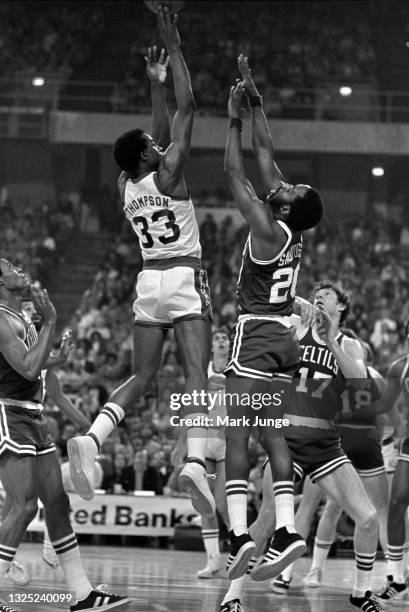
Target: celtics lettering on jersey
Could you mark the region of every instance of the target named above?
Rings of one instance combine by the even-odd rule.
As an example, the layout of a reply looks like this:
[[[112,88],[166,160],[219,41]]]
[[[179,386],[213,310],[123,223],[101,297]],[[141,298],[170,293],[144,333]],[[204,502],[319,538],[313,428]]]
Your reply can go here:
[[[277,221],[287,234],[287,241],[283,248],[275,257],[268,261],[262,261],[255,258],[252,252],[251,232],[244,248],[237,289],[239,314],[284,315],[291,315],[295,296],[302,249],[302,237],[300,232],[293,233],[285,223]]]
[[[201,248],[199,240],[199,232],[191,199],[181,199],[173,198],[160,192],[157,185],[157,173],[151,173],[138,181],[130,179],[126,182],[125,192],[124,211],[139,239],[142,255],[144,260],[189,256],[201,258]]]

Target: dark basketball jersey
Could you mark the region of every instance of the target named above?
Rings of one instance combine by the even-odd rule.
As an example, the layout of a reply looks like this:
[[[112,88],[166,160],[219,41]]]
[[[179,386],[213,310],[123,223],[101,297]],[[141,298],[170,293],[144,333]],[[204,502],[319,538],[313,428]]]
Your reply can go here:
[[[18,373],[7,361],[0,351],[0,401],[7,399],[14,399],[20,401],[29,401],[39,403],[42,401],[42,395],[43,382],[41,376],[36,380],[28,380]],[[34,325],[22,313],[18,313],[3,305],[0,305],[0,310],[6,313],[17,321],[21,326],[24,331],[23,339],[28,349],[37,342],[38,337]]]
[[[376,414],[371,415],[359,418],[359,410],[370,406],[380,399],[381,392],[375,379],[381,375],[373,368],[368,365],[367,370],[368,377],[365,388],[356,389],[352,385],[348,384],[341,395],[341,410],[345,413],[354,413],[354,417],[349,420],[343,416],[342,421],[338,426],[339,429],[344,428],[350,428],[363,430],[372,429],[376,426]]]
[[[345,387],[345,379],[332,353],[321,339],[315,329],[309,328],[300,336],[301,357],[300,366],[293,383],[292,404],[287,406],[285,416],[290,420],[290,426],[287,436],[294,437],[327,437],[329,432],[336,432],[334,420],[340,405],[340,396]],[[342,348],[344,335],[340,332],[336,340]]]
[[[280,252],[269,261],[262,261],[255,258],[252,253],[251,232],[248,237],[243,253],[242,262],[237,285],[238,303],[238,314],[279,315],[287,316],[291,314],[295,295],[302,249],[302,237],[300,232],[293,233],[285,223],[277,221],[287,234],[287,242]]]

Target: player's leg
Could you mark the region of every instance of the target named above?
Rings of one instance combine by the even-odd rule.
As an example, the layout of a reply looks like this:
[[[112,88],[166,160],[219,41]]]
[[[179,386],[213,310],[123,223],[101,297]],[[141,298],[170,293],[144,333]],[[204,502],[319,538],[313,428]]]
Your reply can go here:
[[[342,509],[333,499],[328,498],[326,502],[325,507],[318,523],[316,535],[314,541],[313,554],[311,568],[303,580],[306,587],[312,588],[319,587],[321,584],[324,567],[327,557],[335,537],[337,524],[342,513]]]
[[[0,528],[0,577],[11,569],[9,576],[15,583],[21,586],[28,583],[30,577],[23,571],[13,570],[12,566],[17,549],[27,527],[37,512],[37,490],[35,474],[35,457],[17,455],[7,451],[0,456],[0,479],[6,494],[6,500],[2,515],[2,520]]]
[[[406,532],[405,517],[409,503],[409,460],[399,460],[397,464],[393,479],[390,499],[389,503],[388,524],[388,579],[386,587],[380,597],[385,600],[389,600],[405,596],[407,592],[407,586],[404,579],[402,564],[403,554],[406,538]]]
[[[15,584],[20,586],[24,586],[30,583],[31,578],[25,565],[19,562],[14,558],[7,572],[8,578]],[[13,510],[10,502],[8,497],[6,496],[4,500],[2,511],[2,518],[1,522],[5,522],[4,521],[8,513]]]
[[[36,474],[39,496],[44,506],[46,523],[50,538],[66,580],[68,590],[76,595],[77,603],[71,606],[71,612],[76,611],[101,608],[107,610],[129,601],[129,598],[97,591],[93,589],[83,568],[76,536],[72,528],[69,518],[69,512],[70,508],[69,499],[63,488],[61,469],[55,452],[49,452],[38,455],[36,461]]]
[[[174,322],[174,333],[185,378],[185,392],[192,400],[191,405],[182,410],[181,417],[198,418],[208,417],[207,400],[207,370],[210,357],[211,335],[211,319],[178,320]],[[179,477],[179,481],[183,487],[190,495],[193,507],[202,515],[206,514],[215,515],[215,502],[206,478],[205,458],[207,445],[207,425],[194,425],[187,428],[187,462]]]
[[[248,563],[254,552],[255,544],[248,534],[247,515],[247,491],[250,468],[248,447],[254,413],[248,403],[243,403],[242,398],[251,398],[256,382],[253,378],[238,377],[227,371],[225,397],[229,424],[226,428],[226,491],[230,530],[230,553],[227,564],[228,577],[232,580],[241,576],[247,571]]]
[[[306,552],[306,544],[302,537],[296,531],[294,509],[294,476],[292,456],[283,434],[283,429],[272,426],[260,425],[259,430],[259,441],[269,457],[273,481],[273,489],[275,501],[276,525],[274,534],[264,558],[252,574],[254,580],[266,580],[280,574],[291,563]],[[276,396],[281,398],[286,402],[278,406],[266,405],[261,408],[258,414],[261,422],[268,423],[273,419],[282,419],[284,405],[291,401],[291,381],[288,376],[284,381],[277,377],[269,389],[272,399]]]
[[[229,528],[229,518],[227,506],[226,491],[226,475],[225,460],[220,460],[215,463],[215,468],[216,478],[214,482],[214,494],[216,506],[217,510],[223,521],[228,530]]]
[[[250,526],[249,532],[256,545],[254,555],[251,559],[248,565],[247,573],[238,578],[231,581],[227,592],[222,601],[220,612],[235,612],[236,608],[240,606],[248,576],[254,567],[257,561],[257,557],[263,554],[274,531],[275,527],[275,505],[273,491],[271,469],[269,461],[266,461],[263,471],[263,494],[262,503],[258,513],[256,521]]]
[[[92,499],[94,492],[94,462],[101,445],[112,432],[122,419],[127,410],[133,410],[137,399],[146,394],[160,363],[162,348],[166,332],[163,327],[139,325],[137,322],[134,327],[134,375],[119,387],[115,389],[85,436],[78,436],[68,441],[67,448],[70,462],[71,476],[75,490],[86,500]]]
[[[223,567],[223,563],[221,559],[219,543],[219,525],[216,513],[213,515],[203,515],[201,528],[202,532],[202,538],[207,557],[207,562],[205,567],[197,573],[198,578],[206,579],[214,577]],[[214,496],[216,483],[219,479],[219,475],[216,471],[216,462],[206,457],[206,470],[208,474],[216,474],[216,479],[210,482],[211,491]],[[216,506],[217,508],[217,502],[215,497]]]
[[[301,501],[297,509],[295,516],[295,524],[298,533],[306,540],[309,534],[316,511],[323,497],[323,493],[321,488],[315,484],[308,477],[305,479]],[[272,591],[281,594],[287,592],[292,578],[292,573],[294,566],[294,562],[286,567],[278,577],[272,581],[271,588]]]
[[[350,601],[351,605],[359,609],[367,609],[371,612],[378,609],[377,604],[373,599],[371,594],[371,582],[373,566],[376,555],[379,525],[376,511],[365,490],[361,480],[351,463],[344,463],[333,472],[321,478],[318,482],[325,492],[344,510],[351,516],[355,523],[354,547],[356,563],[356,573]]]
[[[379,537],[381,545],[385,555],[387,557],[388,547],[387,527],[388,519],[389,491],[389,487],[386,472],[385,472],[372,476],[368,476],[364,474],[360,474],[364,487],[377,512],[379,521]]]

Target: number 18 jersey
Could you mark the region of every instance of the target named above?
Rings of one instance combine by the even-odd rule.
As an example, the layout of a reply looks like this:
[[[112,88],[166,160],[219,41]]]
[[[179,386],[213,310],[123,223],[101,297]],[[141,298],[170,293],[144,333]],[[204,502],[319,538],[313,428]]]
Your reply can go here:
[[[302,237],[300,232],[293,233],[283,221],[277,221],[287,234],[287,239],[286,243],[279,253],[269,261],[262,261],[255,258],[252,252],[252,237],[250,232],[244,248],[241,267],[239,275],[237,288],[238,300],[238,314],[276,315],[287,316],[291,314],[295,295],[302,249]]]
[[[139,239],[143,260],[176,258],[182,256],[201,258],[201,248],[199,238],[199,230],[195,216],[193,203],[191,199],[179,199],[161,193],[157,185],[157,173],[153,172],[138,181],[128,179],[125,187],[124,204],[124,211]]]

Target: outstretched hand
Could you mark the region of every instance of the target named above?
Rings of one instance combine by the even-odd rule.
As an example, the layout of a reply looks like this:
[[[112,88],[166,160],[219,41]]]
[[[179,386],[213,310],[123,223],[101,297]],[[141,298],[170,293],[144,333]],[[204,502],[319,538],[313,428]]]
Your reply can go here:
[[[171,15],[167,7],[159,6],[157,12],[157,17],[159,29],[161,36],[165,43],[168,50],[172,47],[174,48],[180,46],[180,36],[178,31],[177,26],[178,17],[176,13]]]
[[[155,46],[148,48],[148,54],[144,58],[146,62],[146,70],[148,78],[152,82],[164,83],[166,79],[167,69],[169,62],[169,56],[166,56],[166,50],[162,48],[158,58],[158,48]]]
[[[240,118],[243,112],[242,105],[242,100],[244,93],[244,85],[243,81],[239,81],[230,88],[230,93],[228,103],[228,115],[230,119],[235,118]]]
[[[48,295],[47,290],[40,289],[39,287],[32,285],[30,289],[31,297],[36,311],[42,318],[45,323],[55,323],[57,317],[55,309]]]
[[[244,85],[245,90],[248,96],[253,96],[258,95],[258,92],[252,77],[251,69],[250,69],[247,56],[243,54],[239,54],[237,62],[238,62],[238,69],[241,75]]]
[[[334,341],[338,333],[338,325],[336,321],[332,320],[326,311],[322,308],[320,308],[320,313],[316,320],[317,332],[321,339],[327,344]]]

